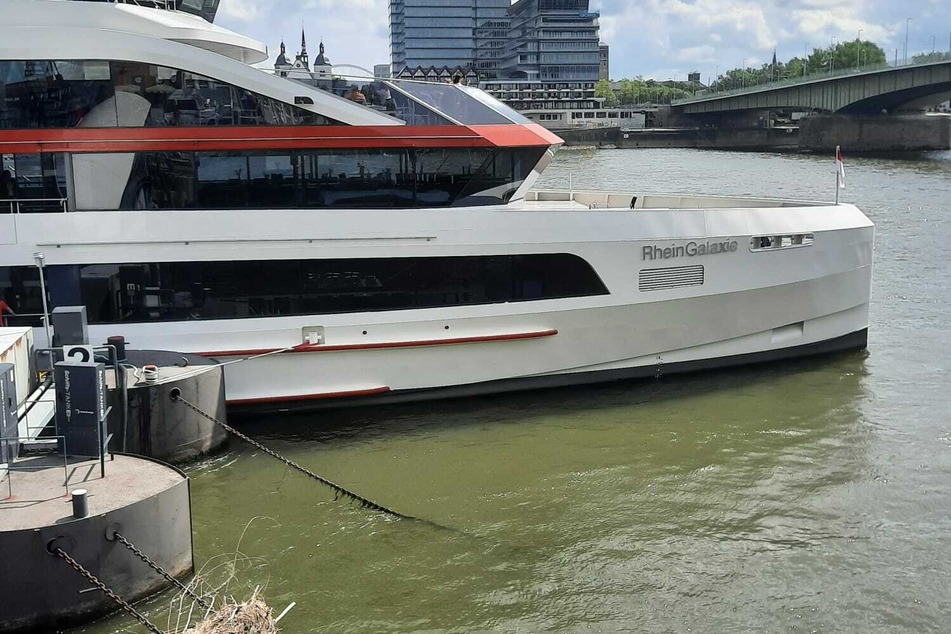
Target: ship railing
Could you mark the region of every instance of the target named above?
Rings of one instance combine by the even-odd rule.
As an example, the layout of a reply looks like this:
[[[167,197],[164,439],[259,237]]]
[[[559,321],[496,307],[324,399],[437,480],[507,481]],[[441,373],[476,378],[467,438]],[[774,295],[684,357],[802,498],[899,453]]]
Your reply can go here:
[[[113,0],[117,3],[134,5],[149,8],[157,8],[171,11],[176,9],[174,0]]]
[[[68,209],[67,202],[67,198],[15,198],[11,199],[0,199],[0,214],[5,213],[57,213],[59,212],[66,213]]]
[[[17,312],[14,316],[8,313],[0,314],[0,327],[23,327],[40,328],[44,327],[46,316],[42,313],[29,313]]]

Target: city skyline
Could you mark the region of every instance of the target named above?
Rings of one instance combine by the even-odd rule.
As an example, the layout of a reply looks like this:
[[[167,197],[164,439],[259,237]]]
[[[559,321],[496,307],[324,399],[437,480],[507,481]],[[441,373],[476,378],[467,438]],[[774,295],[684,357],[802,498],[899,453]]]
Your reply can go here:
[[[757,66],[771,61],[774,49],[781,60],[802,55],[804,48],[827,48],[832,43],[862,38],[883,46],[890,61],[904,58],[907,27],[907,55],[935,50],[948,52],[951,22],[948,18],[950,0],[909,0],[903,4],[844,0],[591,0],[591,9],[601,12],[601,40],[611,46],[611,79],[640,76],[661,80],[685,78],[688,72],[699,71],[705,82],[715,73],[742,66]],[[353,64],[372,70],[374,64],[389,63],[388,0],[350,0],[343,12],[336,0],[222,0],[216,23],[266,43],[271,57],[267,64],[272,66],[282,37],[293,51],[303,25],[313,46],[323,39],[334,62]]]

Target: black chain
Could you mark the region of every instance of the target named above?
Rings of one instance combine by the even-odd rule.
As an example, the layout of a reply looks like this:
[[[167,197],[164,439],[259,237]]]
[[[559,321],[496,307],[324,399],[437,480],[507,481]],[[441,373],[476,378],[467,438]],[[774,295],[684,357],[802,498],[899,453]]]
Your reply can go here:
[[[201,597],[197,595],[190,589],[152,560],[118,532],[113,532],[114,538],[137,556],[150,567],[183,592],[189,596],[203,608],[206,610],[211,610],[211,606],[204,601]]]
[[[54,553],[65,561],[65,562],[82,575],[108,597],[112,600],[153,634],[166,634],[154,625],[131,605],[102,583],[99,579],[66,553],[62,548],[56,548]]]
[[[397,518],[418,521],[433,524],[432,522],[397,512],[350,491],[319,475],[314,473],[293,461],[279,454],[197,407],[182,397],[173,393],[172,398],[181,402],[200,415],[217,424],[227,431],[262,451],[334,490],[336,494],[335,499],[343,496],[360,503],[361,507],[371,509]]]

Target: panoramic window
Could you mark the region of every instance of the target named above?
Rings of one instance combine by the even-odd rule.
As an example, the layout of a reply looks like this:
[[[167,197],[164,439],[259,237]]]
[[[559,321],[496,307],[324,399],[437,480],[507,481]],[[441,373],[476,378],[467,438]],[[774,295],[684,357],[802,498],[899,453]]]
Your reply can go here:
[[[45,154],[4,154],[0,156],[0,213],[16,213],[65,212],[66,186],[65,156],[60,153],[47,153]]]
[[[544,148],[527,149],[445,148],[413,150],[397,149],[282,151],[248,153],[238,152],[171,152],[141,153],[136,156],[121,204],[121,209],[314,208],[340,207],[393,208],[499,204],[507,202],[541,157]]]
[[[542,300],[608,294],[603,283],[588,263],[575,255],[559,254],[361,259],[184,262],[47,266],[52,306],[85,304],[89,323],[176,321],[381,311]],[[33,311],[39,299],[35,268],[0,268],[0,290],[12,298],[11,305]]]
[[[247,126],[270,125],[325,125],[338,123],[324,117],[232,85],[189,72],[144,63],[121,61],[38,61],[0,61],[0,128],[136,127],[143,126]]]

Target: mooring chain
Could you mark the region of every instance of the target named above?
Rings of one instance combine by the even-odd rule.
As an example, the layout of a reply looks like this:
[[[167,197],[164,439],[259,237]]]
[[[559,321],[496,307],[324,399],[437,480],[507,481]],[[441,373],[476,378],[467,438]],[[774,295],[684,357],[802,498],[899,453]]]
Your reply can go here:
[[[159,629],[127,602],[110,589],[94,575],[66,553],[62,548],[57,547],[53,553],[60,557],[69,565],[83,576],[91,583],[112,600],[153,634],[166,634]]]
[[[287,465],[331,488],[336,492],[335,499],[343,496],[360,503],[361,507],[371,509],[397,518],[418,521],[433,524],[432,522],[397,512],[350,491],[339,485],[311,471],[265,446],[189,402],[180,395],[173,392],[171,396],[173,400],[178,400],[200,415],[210,420],[232,434]]]
[[[211,610],[211,606],[207,603],[199,596],[160,566],[119,533],[114,531],[112,533],[117,540],[149,566],[168,581],[190,597],[202,607],[206,610]]]

